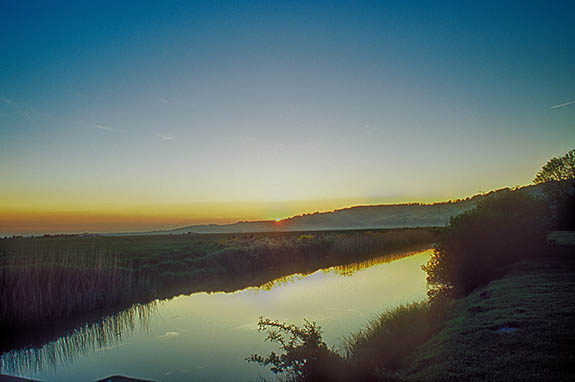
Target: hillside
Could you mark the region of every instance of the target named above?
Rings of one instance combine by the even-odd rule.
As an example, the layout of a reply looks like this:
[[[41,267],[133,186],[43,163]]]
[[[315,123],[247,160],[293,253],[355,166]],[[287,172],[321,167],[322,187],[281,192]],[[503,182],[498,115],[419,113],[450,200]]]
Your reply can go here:
[[[307,231],[332,230],[401,228],[418,227],[438,227],[447,225],[451,217],[470,209],[481,199],[507,189],[501,189],[459,200],[429,204],[415,203],[401,204],[358,206],[326,212],[318,212],[291,217],[280,221],[245,221],[223,225],[212,224],[202,225],[193,225],[175,229],[142,233],[137,234],[175,234],[196,233],[200,234],[217,233],[236,233],[286,231]],[[541,186],[525,186],[524,189],[533,194],[541,194]]]

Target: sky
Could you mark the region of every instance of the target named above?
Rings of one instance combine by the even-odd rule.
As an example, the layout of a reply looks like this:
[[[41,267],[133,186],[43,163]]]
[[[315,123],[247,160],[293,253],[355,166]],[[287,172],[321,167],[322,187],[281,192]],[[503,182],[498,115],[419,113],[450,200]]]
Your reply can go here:
[[[547,2],[303,1],[148,1],[128,2],[106,1],[0,1],[0,233],[81,232],[124,231],[182,226],[187,224],[282,218],[297,214],[363,204],[440,201],[464,197],[498,188],[529,184],[546,160],[575,148],[575,2]]]

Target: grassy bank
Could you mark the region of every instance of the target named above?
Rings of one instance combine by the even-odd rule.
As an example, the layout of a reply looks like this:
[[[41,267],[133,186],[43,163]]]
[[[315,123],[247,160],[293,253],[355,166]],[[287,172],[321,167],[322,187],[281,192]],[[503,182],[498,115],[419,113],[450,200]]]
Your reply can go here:
[[[62,237],[0,239],[0,292],[3,302],[0,312],[0,326],[8,327],[32,325],[40,320],[65,318],[79,313],[149,301],[155,298],[168,298],[178,294],[200,291],[232,290],[264,283],[282,275],[298,272],[309,272],[323,267],[344,264],[400,250],[408,250],[430,245],[434,239],[434,231],[427,229],[406,229],[398,230],[319,232],[198,235],[179,235],[136,237]]]
[[[400,372],[406,380],[421,381],[440,380],[493,381],[530,380],[569,381],[575,374],[575,327],[572,320],[575,315],[575,261],[572,248],[550,249],[547,256],[536,261],[519,263],[512,266],[509,273],[503,278],[493,281],[464,298],[456,300],[450,308],[442,329],[406,360]]]
[[[444,312],[431,306],[428,302],[423,301],[399,306],[384,312],[371,322],[363,329],[350,335],[345,341],[345,358],[355,367],[374,376],[393,376],[411,354],[423,343],[432,337],[440,328],[443,320]]]

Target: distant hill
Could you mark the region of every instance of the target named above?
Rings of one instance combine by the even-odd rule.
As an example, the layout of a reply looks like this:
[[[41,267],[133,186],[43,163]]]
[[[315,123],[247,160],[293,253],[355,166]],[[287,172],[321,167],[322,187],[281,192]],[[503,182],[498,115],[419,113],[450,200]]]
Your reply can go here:
[[[473,208],[478,201],[486,197],[508,189],[506,188],[460,200],[429,204],[418,203],[358,206],[326,212],[319,212],[294,216],[280,221],[244,221],[231,224],[219,225],[215,224],[201,225],[193,225],[176,229],[150,232],[144,234],[175,234],[196,233],[200,234],[215,233],[235,233],[258,232],[336,230],[361,229],[402,228],[413,227],[438,227],[447,225],[451,217]],[[533,194],[542,194],[541,186],[527,186],[522,188]]]

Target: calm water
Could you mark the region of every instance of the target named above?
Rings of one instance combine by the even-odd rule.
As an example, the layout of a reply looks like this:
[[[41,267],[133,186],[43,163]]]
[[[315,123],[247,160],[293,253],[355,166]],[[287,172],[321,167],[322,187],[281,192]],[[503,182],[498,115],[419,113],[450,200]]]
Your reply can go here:
[[[117,374],[161,381],[186,381],[196,380],[225,381],[257,381],[258,376],[271,376],[265,368],[246,362],[245,357],[252,353],[264,354],[277,348],[272,344],[264,342],[265,334],[257,331],[258,316],[301,324],[304,318],[315,321],[323,328],[324,338],[331,346],[341,344],[341,338],[361,328],[381,311],[399,304],[425,298],[425,274],[420,268],[430,257],[431,249],[390,262],[380,259],[321,270],[308,275],[295,275],[277,280],[258,288],[249,288],[231,293],[200,293],[179,297],[150,306],[134,309],[96,327],[91,327],[32,352],[23,352],[4,355],[4,364],[12,363],[12,374],[50,381],[91,381]]]

